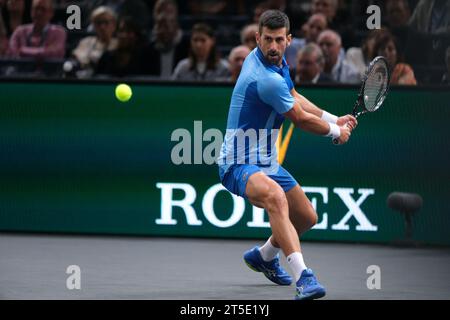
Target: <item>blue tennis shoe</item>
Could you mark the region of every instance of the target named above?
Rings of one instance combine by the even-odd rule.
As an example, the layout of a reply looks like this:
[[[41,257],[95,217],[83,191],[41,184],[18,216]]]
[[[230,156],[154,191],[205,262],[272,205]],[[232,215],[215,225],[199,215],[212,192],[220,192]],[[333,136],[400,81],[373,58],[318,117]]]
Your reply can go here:
[[[311,269],[307,269],[302,272],[300,279],[296,283],[296,293],[295,300],[309,300],[318,299],[325,296],[326,292],[324,287],[318,282]]]
[[[253,270],[257,272],[261,272],[271,281],[279,285],[290,285],[292,282],[292,277],[280,266],[278,254],[275,259],[268,262],[263,260],[258,247],[254,247],[254,248],[245,252],[244,256],[244,260],[248,267]]]

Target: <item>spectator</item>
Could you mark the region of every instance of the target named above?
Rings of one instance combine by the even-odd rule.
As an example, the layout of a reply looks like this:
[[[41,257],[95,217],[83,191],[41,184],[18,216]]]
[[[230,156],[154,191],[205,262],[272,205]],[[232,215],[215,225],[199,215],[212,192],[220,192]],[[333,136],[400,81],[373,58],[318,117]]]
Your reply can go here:
[[[8,47],[8,40],[5,27],[2,18],[1,14],[0,17],[0,57],[2,57],[6,54]]]
[[[225,80],[228,76],[228,65],[226,61],[219,58],[216,46],[216,40],[212,28],[206,24],[201,23],[193,25],[191,36],[191,46],[189,56],[188,58],[181,60],[175,69],[173,76],[173,80],[186,80],[190,81],[195,80],[207,80],[211,81],[216,80]]]
[[[228,58],[229,66],[230,78],[228,79],[232,82],[236,82],[238,78],[242,68],[244,61],[247,56],[251,51],[248,47],[244,45],[240,45],[232,49],[230,53]]]
[[[32,24],[24,25],[17,27],[10,39],[9,48],[9,54],[13,57],[29,57],[38,59],[59,58],[63,58],[65,53],[66,33],[62,27],[56,25],[50,24],[53,14],[53,7],[52,0],[33,0],[31,11]]]
[[[373,50],[376,56],[383,56],[387,59],[389,68],[391,71],[391,84],[406,85],[417,85],[413,70],[408,64],[402,63],[398,63],[397,52],[394,38],[390,32],[383,32],[377,34],[374,40]]]
[[[397,49],[400,56],[404,56],[404,51],[407,44],[408,37],[410,33],[408,22],[411,16],[410,8],[407,0],[387,0],[385,4],[386,20],[386,24],[389,28],[392,33],[397,39]]]
[[[136,25],[142,30],[141,33],[147,32],[150,26],[150,20],[151,14],[149,9],[145,1],[141,0],[94,0],[95,7],[101,6],[101,5],[110,7],[116,14],[119,21],[126,17],[131,17]]]
[[[324,15],[327,19],[328,23],[333,23],[334,19],[335,19],[338,7],[338,0],[312,0],[311,11],[312,14],[320,13]]]
[[[86,78],[92,76],[99,61],[105,51],[111,51],[117,49],[118,41],[113,35],[116,29],[116,17],[114,12],[108,7],[104,6],[100,6],[91,13],[91,22],[95,29],[95,36],[89,36],[81,40],[76,48],[72,51],[72,57],[76,60],[72,62],[78,65],[77,77],[82,78]]]
[[[317,44],[313,43],[309,43],[298,52],[297,64],[295,71],[295,83],[329,83],[334,82],[332,78],[323,73],[325,63],[323,54],[320,48]]]
[[[6,6],[6,10],[1,10],[6,29],[7,37],[11,36],[18,26],[30,23],[31,21],[30,13],[31,9],[30,5],[31,1],[19,0],[7,0],[5,2]]]
[[[256,32],[258,32],[258,24],[252,24],[245,26],[242,30],[240,34],[241,43],[242,45],[246,45],[250,50],[252,50],[257,47],[256,38]]]
[[[444,67],[443,62],[445,59],[445,50],[450,43],[449,39],[450,31],[450,0],[420,0],[415,9],[409,22],[411,31],[404,51],[407,61],[416,65],[420,65],[424,66],[429,65]],[[422,75],[421,81],[426,82],[430,82],[432,77],[429,73]],[[431,48],[425,51],[424,48]]]
[[[320,13],[326,16],[328,25],[328,29],[334,30],[340,35],[342,47],[345,48],[359,44],[359,42],[355,42],[355,30],[351,27],[352,21],[357,17],[352,17],[349,13],[350,9],[345,10],[339,8],[340,0],[311,0],[311,13],[313,14]],[[341,4],[343,5],[346,3],[342,1]]]
[[[260,17],[264,11],[271,9],[268,2],[266,1],[262,1],[264,2],[261,2],[255,7],[254,12],[253,19],[253,23],[259,24]]]
[[[421,0],[417,5],[409,22],[409,25],[415,30],[421,33],[430,34],[443,34],[450,33],[450,0]]]
[[[297,57],[298,51],[308,43],[316,43],[319,35],[323,30],[327,29],[327,20],[325,16],[321,13],[317,13],[312,15],[304,26],[304,38],[293,38],[291,43],[289,47],[287,48],[285,53],[288,64],[293,68],[295,68],[295,62]]]
[[[130,17],[125,17],[120,20],[117,34],[118,40],[118,45],[116,50],[105,52],[99,61],[96,71],[97,75],[109,75],[117,77],[143,75],[148,73],[149,66],[148,64],[153,62],[148,59],[148,47],[145,43],[145,39],[142,28]]]
[[[373,50],[374,40],[378,33],[387,32],[388,29],[382,28],[380,29],[375,29],[370,32],[364,41],[361,47],[353,47],[348,49],[346,53],[345,59],[351,64],[355,66],[362,77],[365,73],[366,69],[368,65],[375,57]]]
[[[158,0],[154,7],[154,25],[150,45],[150,50],[148,59],[152,61],[150,74],[166,78],[170,78],[175,68],[179,61],[188,56],[189,46],[189,39],[183,33],[179,25],[178,18],[178,9],[175,0]]]
[[[179,8],[177,3],[176,0],[158,0],[154,3],[152,15],[154,20],[158,15],[163,15],[178,16],[179,12]]]
[[[442,84],[450,85],[450,47],[448,47],[446,51],[446,60],[447,72],[443,75],[442,80]]]
[[[318,37],[320,33],[326,29],[327,29],[327,22],[326,18],[323,14],[319,13],[317,13],[312,15],[309,19],[307,23],[307,28],[304,30],[306,31],[305,35],[305,39],[307,43],[311,42],[316,43]]]
[[[188,0],[188,7],[190,11],[191,14],[196,15],[216,15],[222,13],[226,10],[228,1],[224,0],[213,0],[215,1],[207,0]]]
[[[331,30],[325,30],[318,36],[318,43],[321,48],[325,58],[324,72],[334,80],[334,81],[344,83],[359,83],[361,78],[355,66],[346,61],[341,53],[342,43],[339,34]]]
[[[304,13],[301,9],[302,3],[305,0],[267,0],[265,2],[267,3],[268,9],[275,10],[279,10],[283,12],[289,16],[290,20],[291,30],[296,30],[294,29],[301,27],[296,25],[298,22],[303,23],[302,17],[303,19]]]
[[[411,13],[408,2],[405,0],[387,0],[385,3],[386,20],[387,26],[391,29],[406,27],[411,16]]]

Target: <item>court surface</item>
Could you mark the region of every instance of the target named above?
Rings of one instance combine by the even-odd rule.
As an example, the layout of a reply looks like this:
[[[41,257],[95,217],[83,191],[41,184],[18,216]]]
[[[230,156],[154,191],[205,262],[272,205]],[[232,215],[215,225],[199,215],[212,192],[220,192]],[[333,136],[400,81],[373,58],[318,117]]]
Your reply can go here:
[[[171,300],[186,299],[223,299],[242,300],[293,299],[294,287],[281,287],[271,283],[260,274],[252,271],[242,262],[243,251],[263,242],[258,240],[225,240],[168,238],[45,235],[0,233],[0,299],[167,299]],[[450,299],[450,249],[434,248],[407,249],[376,245],[347,244],[303,242],[303,249],[306,264],[313,269],[328,291],[326,299]],[[68,290],[66,286],[66,270],[69,265],[78,265],[81,270],[81,290]],[[367,268],[371,265],[378,265],[381,271],[381,289],[368,290],[367,285]],[[286,266],[284,256],[281,263]]]

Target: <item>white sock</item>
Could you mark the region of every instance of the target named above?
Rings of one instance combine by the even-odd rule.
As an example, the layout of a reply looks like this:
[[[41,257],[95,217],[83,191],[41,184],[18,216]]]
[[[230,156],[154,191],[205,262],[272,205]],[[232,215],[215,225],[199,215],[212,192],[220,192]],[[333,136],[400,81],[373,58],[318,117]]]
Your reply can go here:
[[[303,270],[307,269],[307,268],[303,259],[303,257],[302,253],[298,252],[294,252],[287,257],[287,261],[296,278],[296,282],[298,281],[303,271]]]
[[[269,238],[265,244],[261,247],[259,249],[261,255],[263,260],[267,262],[273,260],[276,256],[280,250],[280,248],[274,247]]]

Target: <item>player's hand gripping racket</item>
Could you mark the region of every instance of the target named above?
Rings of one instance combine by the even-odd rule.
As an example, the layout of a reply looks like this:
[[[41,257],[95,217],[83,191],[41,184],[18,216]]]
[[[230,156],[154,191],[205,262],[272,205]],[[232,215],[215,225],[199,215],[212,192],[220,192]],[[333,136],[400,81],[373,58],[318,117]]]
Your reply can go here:
[[[356,118],[365,113],[377,111],[384,101],[388,92],[390,79],[390,74],[387,61],[384,57],[378,56],[370,63],[364,76],[362,86],[352,112],[352,115]],[[333,139],[333,144],[339,144],[338,139]]]

